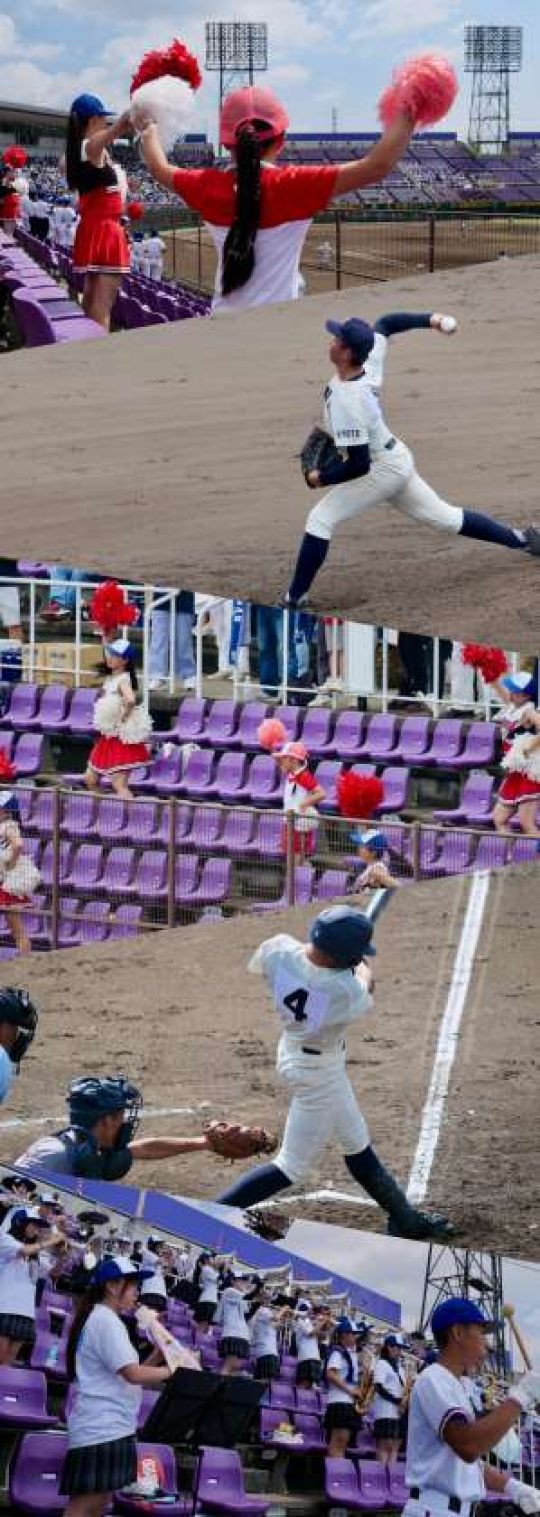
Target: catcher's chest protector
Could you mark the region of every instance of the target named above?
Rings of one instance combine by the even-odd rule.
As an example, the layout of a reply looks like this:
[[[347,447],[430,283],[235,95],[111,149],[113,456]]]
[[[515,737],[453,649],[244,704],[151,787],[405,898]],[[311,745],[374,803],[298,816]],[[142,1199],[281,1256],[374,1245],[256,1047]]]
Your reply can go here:
[[[84,1129],[71,1128],[62,1131],[56,1135],[61,1141],[71,1160],[71,1171],[76,1177],[81,1178],[112,1181],[121,1179],[130,1171],[133,1161],[132,1157],[127,1149],[111,1150],[99,1150],[91,1136]]]

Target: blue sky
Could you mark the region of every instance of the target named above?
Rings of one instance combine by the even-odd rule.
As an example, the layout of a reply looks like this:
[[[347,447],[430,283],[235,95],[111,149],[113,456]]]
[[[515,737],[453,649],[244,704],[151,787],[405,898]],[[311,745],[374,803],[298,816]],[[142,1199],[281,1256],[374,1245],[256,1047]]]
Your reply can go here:
[[[130,73],[148,47],[167,45],[174,35],[182,36],[203,60],[205,19],[234,19],[269,20],[270,68],[267,81],[281,93],[290,111],[292,125],[300,130],[330,129],[332,108],[337,108],[340,130],[377,128],[376,102],[394,66],[409,55],[432,48],[446,52],[460,70],[461,93],[447,125],[459,131],[466,129],[469,83],[461,70],[464,25],[468,22],[491,24],[518,23],[524,26],[525,58],[523,74],[515,80],[513,91],[513,125],[516,130],[540,127],[534,60],[540,36],[540,0],[519,0],[517,7],[505,5],[502,10],[491,0],[477,0],[471,11],[468,0],[399,0],[255,0],[225,0],[215,9],[199,9],[195,0],[155,0],[151,7],[146,0],[22,0],[0,8],[0,98],[64,106],[82,87],[99,91],[115,109],[126,101]],[[198,97],[193,127],[215,133],[216,85],[213,76],[207,76]]]

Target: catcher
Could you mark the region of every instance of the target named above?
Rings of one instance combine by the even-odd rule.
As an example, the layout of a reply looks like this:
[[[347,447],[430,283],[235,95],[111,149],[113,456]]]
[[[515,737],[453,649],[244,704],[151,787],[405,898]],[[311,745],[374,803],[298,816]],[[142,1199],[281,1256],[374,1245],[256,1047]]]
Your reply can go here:
[[[11,1088],[15,1076],[19,1073],[20,1065],[34,1038],[38,1020],[38,1014],[26,991],[10,987],[2,987],[0,991],[0,1103],[4,1102]]]
[[[67,1093],[69,1125],[60,1131],[37,1140],[16,1161],[16,1167],[36,1173],[65,1174],[82,1179],[116,1181],[124,1179],[136,1161],[162,1160],[193,1152],[211,1151],[222,1157],[232,1159],[271,1153],[276,1145],[275,1139],[264,1128],[251,1128],[232,1123],[211,1122],[199,1136],[134,1138],[141,1118],[142,1095],[138,1088],[123,1076],[82,1076],[71,1083]]]

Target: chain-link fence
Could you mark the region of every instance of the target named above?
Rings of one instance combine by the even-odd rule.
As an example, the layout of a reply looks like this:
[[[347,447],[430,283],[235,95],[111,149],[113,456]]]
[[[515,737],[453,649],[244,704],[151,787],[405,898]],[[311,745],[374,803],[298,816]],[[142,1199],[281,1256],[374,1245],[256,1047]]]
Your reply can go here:
[[[382,854],[372,859],[369,848],[351,838],[356,825],[334,814],[321,814],[305,832],[292,815],[284,817],[280,804],[264,807],[144,793],[144,773],[130,777],[139,790],[131,801],[79,787],[70,789],[19,784],[16,789],[24,854],[32,860],[40,877],[28,906],[3,900],[0,915],[0,956],[7,957],[14,951],[13,916],[21,921],[30,946],[38,950],[133,937],[162,927],[230,916],[240,912],[268,912],[293,905],[316,906],[341,897],[357,896],[380,883],[381,864],[395,884],[451,877],[478,869],[495,868],[536,854],[536,840],[490,831],[382,816],[376,825],[384,830]]]
[[[304,246],[301,269],[308,293],[321,293],[373,281],[387,280],[409,274],[461,267],[505,257],[516,257],[540,252],[540,209],[533,205],[518,213],[504,210],[430,212],[424,209],[407,212],[361,210],[341,207],[314,220]],[[158,226],[166,246],[164,266],[165,277],[210,294],[215,286],[216,255],[211,235],[197,216],[172,205],[152,213],[148,225]]]

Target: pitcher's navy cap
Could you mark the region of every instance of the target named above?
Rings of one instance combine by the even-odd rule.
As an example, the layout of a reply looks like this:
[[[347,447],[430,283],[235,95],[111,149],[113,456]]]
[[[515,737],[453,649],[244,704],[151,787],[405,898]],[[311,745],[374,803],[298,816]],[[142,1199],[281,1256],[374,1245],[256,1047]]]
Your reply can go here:
[[[348,347],[353,350],[360,362],[364,362],[372,350],[375,339],[375,333],[370,325],[359,318],[351,318],[342,323],[332,320],[326,321],[326,329],[330,334],[339,338]]]

